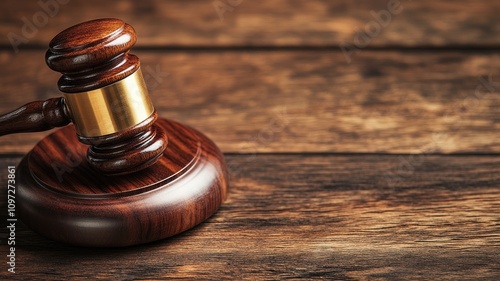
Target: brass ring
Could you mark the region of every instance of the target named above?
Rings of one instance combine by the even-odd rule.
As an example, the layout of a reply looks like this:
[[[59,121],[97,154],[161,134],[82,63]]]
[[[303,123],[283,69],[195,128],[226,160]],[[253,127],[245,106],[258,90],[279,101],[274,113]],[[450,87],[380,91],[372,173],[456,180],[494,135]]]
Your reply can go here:
[[[154,107],[149,97],[148,91],[142,75],[140,67],[136,72],[125,78],[112,84],[99,89],[80,93],[64,93],[66,104],[77,132],[80,136],[89,137],[102,136],[118,132],[136,125],[150,116],[154,111]]]

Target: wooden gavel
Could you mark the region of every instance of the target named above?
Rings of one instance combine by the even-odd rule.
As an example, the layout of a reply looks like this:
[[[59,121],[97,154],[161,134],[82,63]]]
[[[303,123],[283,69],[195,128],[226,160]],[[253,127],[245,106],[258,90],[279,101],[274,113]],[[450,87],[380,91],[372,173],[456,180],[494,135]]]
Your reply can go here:
[[[64,93],[63,97],[28,103],[22,107],[0,117],[0,135],[27,132],[42,131],[66,125],[73,122],[80,141],[88,145],[87,160],[92,167],[108,175],[117,175],[135,172],[153,165],[163,153],[167,144],[167,137],[164,131],[154,125],[157,114],[151,101],[141,72],[139,59],[128,52],[136,41],[136,34],[131,26],[118,19],[101,19],[83,23],[64,30],[52,39],[46,54],[46,62],[50,68],[63,74],[58,83],[59,89]]]
[[[150,242],[181,233],[204,221],[216,212],[226,197],[228,186],[228,175],[223,155],[214,143],[202,133],[188,126],[158,116],[149,97],[141,72],[138,58],[128,52],[136,41],[136,35],[131,26],[118,19],[101,19],[83,23],[66,29],[52,39],[45,58],[49,67],[63,74],[58,83],[64,97],[30,103],[12,112],[0,117],[0,135],[15,133],[47,130],[55,127],[66,126],[41,139],[23,158],[16,169],[16,196],[19,218],[34,231],[55,240],[76,245],[96,247],[120,247]]]

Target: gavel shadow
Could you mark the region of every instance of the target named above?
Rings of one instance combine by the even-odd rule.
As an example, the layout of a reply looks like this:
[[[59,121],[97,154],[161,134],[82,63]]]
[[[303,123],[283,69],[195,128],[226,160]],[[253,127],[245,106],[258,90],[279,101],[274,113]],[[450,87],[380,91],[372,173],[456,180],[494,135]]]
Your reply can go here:
[[[81,259],[93,258],[91,259],[98,262],[100,258],[106,258],[111,254],[115,260],[130,254],[135,254],[139,251],[148,251],[153,249],[157,250],[160,248],[168,251],[169,246],[176,245],[193,236],[197,235],[205,226],[200,224],[182,233],[163,239],[142,244],[134,245],[123,247],[90,247],[70,245],[47,238],[33,231],[19,220],[16,225],[16,249],[20,250],[19,256],[24,259],[23,255],[36,255],[38,260],[46,260],[44,259],[54,260],[54,258],[61,259],[60,262],[66,262],[62,259],[73,259],[75,262]]]

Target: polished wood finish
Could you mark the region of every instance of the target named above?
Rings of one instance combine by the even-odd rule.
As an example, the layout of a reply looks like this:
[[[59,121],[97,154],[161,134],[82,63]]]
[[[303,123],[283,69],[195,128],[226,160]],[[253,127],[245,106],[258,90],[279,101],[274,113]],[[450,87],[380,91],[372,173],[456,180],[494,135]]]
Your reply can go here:
[[[155,111],[152,115],[137,125],[119,132],[99,137],[89,137],[77,136],[82,143],[89,145],[87,153],[87,161],[95,170],[108,175],[121,175],[136,172],[153,165],[163,154],[167,146],[168,140],[167,134],[162,127],[155,125],[158,115]]]
[[[136,42],[136,34],[131,26],[118,19],[98,19],[73,26],[61,32],[53,38],[49,45],[50,47],[46,54],[46,62],[49,67],[63,74],[58,83],[60,90],[73,95],[82,95],[86,92],[102,88],[119,81],[137,72],[140,66],[138,58],[128,53],[130,49]],[[94,136],[79,135],[80,141],[89,145],[87,159],[90,165],[95,169],[107,175],[119,175],[135,172],[153,165],[161,156],[167,145],[167,138],[166,133],[154,125],[158,113],[154,112],[149,117],[127,129],[109,134]],[[0,117],[0,135],[22,132],[41,131],[66,125],[71,121],[71,110],[70,101],[65,102],[65,98],[54,98],[43,102],[32,102],[12,112]],[[79,123],[73,110],[73,122]],[[93,118],[87,111],[83,117]],[[135,111],[140,106],[135,100]],[[92,107],[86,110],[98,110]],[[120,114],[116,110],[113,114]],[[96,117],[102,116],[96,113]]]
[[[105,18],[85,22],[71,27],[59,33],[51,40],[46,56],[47,65],[52,69],[63,74],[58,83],[59,89],[66,93],[80,94],[84,92],[102,88],[125,78],[136,72],[140,66],[139,60],[136,56],[129,54],[129,50],[136,43],[136,34],[132,27],[121,20]],[[167,145],[166,134],[162,129],[155,126],[154,122],[157,118],[157,113],[152,115],[140,123],[123,131],[96,137],[79,136],[80,141],[90,145],[87,155],[88,163],[97,170],[109,175],[118,175],[130,173],[141,170],[154,164],[161,156]]]
[[[134,73],[140,66],[138,58],[128,53],[130,49],[136,42],[136,34],[131,26],[118,19],[96,19],[73,26],[57,34],[50,42],[46,57],[47,64],[50,68],[63,74],[58,83],[59,89],[67,93],[76,93],[88,91],[103,87],[116,82]]]
[[[169,132],[169,144],[163,155],[156,164],[139,172],[117,177],[106,176],[92,168],[85,158],[86,147],[77,141],[74,126],[69,126],[57,131],[39,142],[21,162],[18,168],[18,183],[17,192],[19,216],[24,223],[42,235],[58,241],[75,245],[95,247],[120,247],[145,243],[172,236],[191,228],[208,218],[217,210],[226,197],[227,189],[227,173],[223,157],[217,147],[207,138],[195,130],[172,121],[160,119],[156,123],[156,127]]]
[[[154,124],[159,115],[155,112],[140,123],[123,131],[103,136],[91,137],[77,136],[81,142],[89,145],[87,155],[87,160],[94,169],[108,175],[120,175],[135,172],[153,165],[162,155],[167,145],[168,139],[165,131]],[[71,122],[70,116],[64,103],[64,98],[53,98],[45,101],[38,101],[29,103],[7,114],[0,116],[0,136],[10,134],[42,131],[49,130],[55,127],[65,126]]]
[[[114,133],[94,136],[77,133],[74,126],[68,126],[41,140],[24,158],[19,165],[17,195],[19,215],[22,221],[40,234],[58,241],[80,246],[97,247],[120,247],[146,243],[169,237],[191,228],[205,220],[217,210],[226,197],[227,187],[227,172],[223,158],[217,147],[206,137],[193,129],[172,121],[160,120],[147,98],[139,101],[147,102],[153,113],[139,123]],[[54,37],[46,56],[47,64],[54,70],[61,72],[63,76],[59,81],[59,89],[71,95],[83,95],[88,91],[96,90],[122,80],[130,75],[140,73],[138,58],[127,53],[136,41],[134,30],[122,21],[113,19],[102,19],[87,22],[71,27]],[[76,118],[75,110],[81,105],[67,97],[32,103],[0,118],[0,132],[10,133],[45,129],[68,124],[70,115],[80,130],[84,120]],[[103,113],[92,115],[88,110],[99,110],[90,102],[81,117],[95,118],[102,117]],[[99,96],[100,99],[120,98],[113,89],[111,96]],[[125,91],[130,87],[123,87],[118,89]],[[145,90],[141,76],[139,81]],[[131,90],[139,88],[134,84]]]
[[[499,200],[500,130],[498,119],[499,91],[481,88],[482,98],[474,101],[474,89],[481,84],[479,77],[499,82],[498,27],[499,1],[442,0],[400,1],[405,9],[348,64],[338,45],[349,40],[373,18],[369,11],[378,11],[387,6],[388,0],[244,1],[220,21],[210,1],[133,1],[107,2],[91,0],[68,2],[15,54],[6,36],[1,37],[0,63],[8,67],[0,68],[2,80],[0,111],[4,112],[30,101],[54,97],[53,82],[58,78],[40,58],[52,36],[64,27],[95,17],[105,17],[117,13],[135,28],[140,36],[135,52],[139,57],[158,114],[190,124],[210,136],[225,153],[231,177],[231,188],[228,199],[217,213],[201,225],[176,236],[150,244],[118,249],[96,249],[73,247],[44,238],[21,224],[17,225],[17,274],[0,271],[0,278],[19,280],[285,280],[497,280],[500,273]],[[5,136],[0,139],[0,183],[7,183],[7,166],[16,164],[46,133]],[[37,2],[1,1],[0,32],[21,31],[23,15],[29,18],[41,9]],[[5,210],[7,201],[0,192],[0,210]],[[0,245],[0,254],[8,255],[8,248]],[[8,234],[0,228],[3,244]],[[0,212],[0,220],[5,221],[6,212]]]
[[[31,102],[9,113],[0,116],[0,136],[18,133],[43,131],[51,129],[55,127],[60,127],[69,124],[71,120],[64,104],[64,98],[53,98],[45,101],[39,101]]]

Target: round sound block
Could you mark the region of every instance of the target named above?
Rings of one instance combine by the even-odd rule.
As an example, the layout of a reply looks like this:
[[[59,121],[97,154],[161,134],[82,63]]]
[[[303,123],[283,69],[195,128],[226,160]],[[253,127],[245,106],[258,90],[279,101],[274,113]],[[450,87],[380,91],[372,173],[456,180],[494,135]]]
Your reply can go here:
[[[34,231],[54,240],[75,245],[97,247],[118,247],[145,243],[165,238],[180,233],[197,225],[212,215],[226,198],[228,184],[226,168],[222,154],[212,141],[198,131],[173,121],[162,119],[158,119],[154,125],[162,128],[168,134],[168,145],[162,157],[152,166],[135,173],[119,176],[106,176],[91,168],[86,161],[87,147],[78,141],[74,127],[71,125],[59,130],[40,141],[22,160],[18,168],[18,211],[21,220]]]

